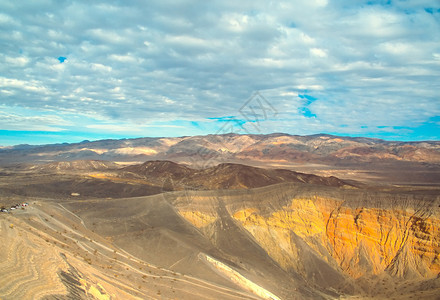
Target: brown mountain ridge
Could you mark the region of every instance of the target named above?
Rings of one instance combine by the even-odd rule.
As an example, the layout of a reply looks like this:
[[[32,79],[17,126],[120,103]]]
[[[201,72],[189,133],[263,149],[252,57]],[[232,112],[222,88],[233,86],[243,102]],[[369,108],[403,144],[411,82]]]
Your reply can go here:
[[[284,182],[297,182],[340,187],[352,187],[354,185],[333,176],[329,177],[324,177],[282,169],[266,169],[239,164],[231,163],[223,163],[209,168],[201,169],[194,169],[169,161],[149,161],[142,164],[129,166],[121,169],[121,171],[142,176],[149,181],[163,182],[170,179],[177,188],[189,187],[189,188],[210,190],[217,189],[246,189],[266,186]],[[126,177],[129,174],[123,173]]]

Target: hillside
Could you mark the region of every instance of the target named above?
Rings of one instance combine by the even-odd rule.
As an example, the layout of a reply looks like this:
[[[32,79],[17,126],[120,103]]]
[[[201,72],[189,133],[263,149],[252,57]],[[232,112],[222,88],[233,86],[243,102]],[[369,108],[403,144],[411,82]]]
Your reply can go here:
[[[146,181],[161,183],[159,182],[171,181],[179,189],[186,188],[211,190],[220,189],[246,189],[265,186],[285,182],[299,182],[341,187],[343,186],[352,187],[352,185],[335,177],[322,177],[310,174],[306,174],[283,169],[264,169],[240,164],[224,163],[211,167],[203,169],[194,169],[169,161],[149,161],[143,164],[133,165],[120,169],[124,172],[122,176],[128,176],[132,174],[143,177]]]
[[[55,162],[44,164],[27,166],[29,170],[40,172],[58,172],[63,173],[61,172],[78,171],[104,171],[114,169],[121,167],[117,164],[109,161],[91,160],[76,160],[74,161],[65,161]]]

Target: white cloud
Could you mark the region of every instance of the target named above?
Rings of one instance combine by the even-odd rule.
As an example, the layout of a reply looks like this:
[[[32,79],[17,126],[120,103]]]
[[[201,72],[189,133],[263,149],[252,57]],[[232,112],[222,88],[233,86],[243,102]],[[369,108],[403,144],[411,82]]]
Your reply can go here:
[[[11,78],[0,77],[0,87],[7,88],[20,89],[24,91],[40,93],[45,93],[49,94],[50,92],[46,87],[42,85],[42,83],[36,80],[32,80],[28,81]]]
[[[20,56],[18,57],[11,57],[7,56],[6,58],[5,56],[5,63],[9,65],[21,67],[25,67],[30,61],[31,60],[27,57]]]
[[[70,126],[74,124],[65,119],[60,116],[51,113],[45,112],[40,110],[37,115],[33,115],[33,113],[27,110],[21,110],[17,112],[12,111],[10,108],[4,106],[0,106],[0,129],[17,130],[40,131],[49,131],[54,132],[63,131],[65,126]]]
[[[119,55],[113,54],[108,57],[112,60],[114,60],[119,62],[128,63],[133,63],[137,62],[137,59],[131,55],[130,54],[124,55]]]
[[[37,111],[41,108],[51,110],[54,115],[64,112],[90,116],[85,127],[96,130],[114,130],[122,122],[164,121],[183,120],[201,120],[211,117],[238,115],[238,110],[255,90],[266,92],[269,101],[284,114],[285,120],[267,122],[267,131],[280,131],[281,124],[295,133],[294,128],[306,128],[318,132],[354,131],[377,126],[416,126],[440,114],[439,90],[440,30],[439,15],[426,13],[425,8],[433,2],[397,1],[387,5],[360,4],[352,1],[307,0],[270,2],[260,0],[234,2],[216,1],[194,5],[183,1],[151,1],[148,6],[134,3],[97,1],[91,3],[82,1],[64,2],[54,5],[41,1],[26,5],[14,2],[0,3],[0,43],[4,45],[0,59],[0,103],[9,107],[23,107]],[[306,107],[317,118],[307,118],[298,111],[301,100],[298,95],[309,94],[317,99]],[[109,127],[96,127],[104,119]],[[67,57],[61,64],[57,57]]]
[[[99,63],[91,63],[90,66],[92,70],[94,70],[102,72],[111,72],[112,70],[112,68]]]
[[[314,56],[318,57],[323,58],[327,57],[327,53],[326,50],[318,48],[311,48],[310,51],[311,55]]]

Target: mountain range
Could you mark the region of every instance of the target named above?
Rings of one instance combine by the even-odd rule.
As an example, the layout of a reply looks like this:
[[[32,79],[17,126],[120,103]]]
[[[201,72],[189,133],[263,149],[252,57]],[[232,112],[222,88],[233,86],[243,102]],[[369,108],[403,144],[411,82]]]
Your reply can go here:
[[[84,141],[80,143],[31,146],[32,145],[22,145],[0,148],[0,165],[4,166],[19,163],[42,163],[54,161],[97,160],[131,163],[136,162],[140,163],[150,160],[168,160],[185,164],[190,167],[202,169],[224,163],[235,163],[274,168],[281,168],[324,176],[334,176],[346,179],[356,179],[399,184],[435,184],[440,182],[440,141],[405,142],[387,141],[368,138],[342,137],[327,135],[297,136],[279,133],[278,134],[260,135],[245,134],[241,135],[233,134],[163,138],[145,138],[116,140]]]

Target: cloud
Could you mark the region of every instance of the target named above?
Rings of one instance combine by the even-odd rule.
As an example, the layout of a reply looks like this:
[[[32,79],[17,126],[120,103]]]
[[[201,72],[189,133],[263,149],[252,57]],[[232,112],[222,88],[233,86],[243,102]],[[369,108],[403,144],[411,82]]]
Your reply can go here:
[[[432,1],[306,1],[242,1],[238,3],[219,1],[204,3],[193,1],[152,1],[147,5],[117,1],[82,1],[58,2],[41,0],[26,4],[7,1],[0,3],[0,43],[4,46],[0,55],[0,103],[11,112],[20,108],[32,113],[35,118],[49,114],[60,118],[40,119],[41,126],[52,127],[56,119],[61,122],[59,127],[69,131],[68,125],[62,123],[63,114],[74,116],[84,130],[116,131],[119,124],[126,124],[126,131],[141,134],[135,127],[159,122],[163,125],[181,122],[172,134],[211,133],[217,130],[211,118],[239,115],[239,109],[255,91],[259,91],[279,113],[276,120],[261,122],[261,132],[286,131],[293,134],[325,132],[355,134],[376,134],[382,125],[399,135],[402,131],[398,127],[422,128],[440,114],[439,87],[440,49],[440,6],[434,6]],[[3,121],[1,129],[10,129],[31,127],[31,121],[17,118],[12,126]],[[301,94],[316,99],[310,102]],[[414,134],[421,136],[421,131],[413,129]]]
[[[28,92],[49,94],[50,92],[42,83],[36,80],[32,80],[28,81],[24,80],[7,78],[3,77],[0,77],[0,87],[6,90],[20,90]]]
[[[54,132],[63,131],[65,126],[72,126],[73,123],[57,115],[50,112],[39,111],[38,115],[34,115],[34,112],[23,109],[18,108],[12,109],[4,106],[0,106],[0,128],[3,129],[7,128],[9,130],[20,130],[29,129],[33,131],[45,131]]]

